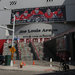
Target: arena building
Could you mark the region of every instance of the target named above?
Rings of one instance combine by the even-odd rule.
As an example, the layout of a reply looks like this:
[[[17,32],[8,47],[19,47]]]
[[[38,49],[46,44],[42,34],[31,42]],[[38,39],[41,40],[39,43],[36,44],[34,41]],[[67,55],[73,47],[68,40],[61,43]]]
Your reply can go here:
[[[42,42],[47,40],[51,40],[54,37],[60,34],[68,32],[68,33],[75,29],[74,23],[75,21],[75,1],[73,0],[31,0],[33,1],[29,0],[0,0],[0,26],[3,26],[7,28],[11,28],[12,30],[13,26],[13,15],[15,15],[15,38],[22,39],[24,39],[26,43],[27,42],[29,38],[30,39],[38,42]],[[0,27],[0,39],[12,39],[12,31],[10,31],[7,29]]]

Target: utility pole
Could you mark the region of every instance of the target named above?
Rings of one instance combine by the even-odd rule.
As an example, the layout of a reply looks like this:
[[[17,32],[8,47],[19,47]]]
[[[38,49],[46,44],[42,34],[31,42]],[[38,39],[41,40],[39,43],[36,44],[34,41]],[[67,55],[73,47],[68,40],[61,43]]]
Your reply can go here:
[[[14,17],[13,24],[13,33],[12,44],[12,48],[14,46],[14,42],[15,30],[15,15],[12,16]]]

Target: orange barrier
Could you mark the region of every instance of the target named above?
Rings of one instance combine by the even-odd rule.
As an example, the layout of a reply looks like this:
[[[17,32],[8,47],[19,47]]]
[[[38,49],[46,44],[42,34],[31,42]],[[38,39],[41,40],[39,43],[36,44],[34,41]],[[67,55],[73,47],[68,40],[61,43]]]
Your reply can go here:
[[[33,59],[33,65],[35,65],[35,61]]]
[[[26,63],[24,61],[24,66],[26,66]]]

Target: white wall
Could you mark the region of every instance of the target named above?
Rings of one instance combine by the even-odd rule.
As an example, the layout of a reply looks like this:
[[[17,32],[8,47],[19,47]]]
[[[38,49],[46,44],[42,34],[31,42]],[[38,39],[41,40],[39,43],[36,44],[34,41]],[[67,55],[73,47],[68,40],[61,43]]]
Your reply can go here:
[[[45,32],[44,33],[43,29],[51,29],[52,31],[52,25],[48,24],[40,23],[32,23],[34,24],[30,24],[26,26],[25,25],[21,26],[21,25],[17,27],[16,26],[16,30],[15,34],[28,36],[31,35],[29,36],[34,36],[47,35],[51,35],[53,33],[49,31]],[[41,31],[39,32],[30,32],[29,34],[28,30],[31,30],[29,31],[33,30],[37,30],[37,29]],[[18,33],[21,31],[26,31],[24,30],[28,31],[25,33]]]
[[[49,32],[35,32],[29,33],[27,32],[22,34],[18,33],[22,30],[24,31],[25,30],[29,30],[27,29],[31,30],[40,29],[40,30],[47,29],[57,29],[57,31],[54,31],[53,34],[56,35],[69,30],[73,28],[74,26],[66,24],[63,24],[59,23],[61,24],[55,23],[50,24],[38,23],[32,23],[34,24],[25,25],[21,26],[21,25],[16,27],[16,30],[15,35],[28,36],[34,36],[47,35],[51,35],[52,37],[52,32],[47,31]]]
[[[5,25],[10,24],[11,12],[10,10],[4,10],[0,11],[0,25],[4,25],[7,24]]]
[[[57,5],[63,5],[65,1],[66,0],[54,0],[50,2],[47,2],[47,0],[2,0],[0,3],[0,8],[5,7],[14,9],[25,8],[30,8],[37,7],[50,6],[57,6],[55,5],[59,6]],[[17,1],[17,4],[15,5],[10,5],[10,1]]]
[[[0,28],[0,39],[5,39],[6,37],[5,33],[5,29]]]

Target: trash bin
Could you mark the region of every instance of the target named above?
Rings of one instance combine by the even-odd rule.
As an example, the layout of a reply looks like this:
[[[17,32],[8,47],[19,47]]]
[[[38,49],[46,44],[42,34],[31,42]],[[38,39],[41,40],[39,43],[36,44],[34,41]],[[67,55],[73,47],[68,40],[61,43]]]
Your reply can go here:
[[[5,58],[5,64],[6,66],[10,65],[11,59],[11,55],[6,55]]]

